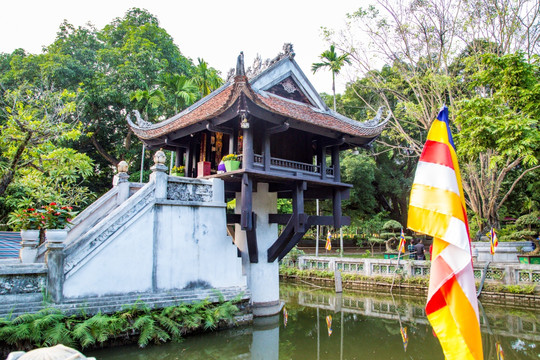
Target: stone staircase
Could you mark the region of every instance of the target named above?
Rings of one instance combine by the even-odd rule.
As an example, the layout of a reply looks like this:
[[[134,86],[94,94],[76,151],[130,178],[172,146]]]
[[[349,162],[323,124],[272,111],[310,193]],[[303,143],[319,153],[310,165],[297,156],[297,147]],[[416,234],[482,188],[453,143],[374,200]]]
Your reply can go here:
[[[230,287],[231,288],[211,289],[202,289],[184,290],[149,293],[139,293],[70,299],[66,299],[58,304],[47,303],[40,294],[19,295],[11,299],[4,299],[0,305],[0,317],[13,319],[18,316],[25,313],[34,313],[46,308],[61,310],[68,315],[80,313],[84,313],[88,315],[92,315],[99,312],[106,313],[112,313],[134,305],[125,305],[140,302],[151,308],[161,308],[184,303],[190,303],[206,299],[212,302],[218,302],[221,295],[225,300],[230,300],[241,294],[241,300],[247,300],[251,297],[248,288]]]

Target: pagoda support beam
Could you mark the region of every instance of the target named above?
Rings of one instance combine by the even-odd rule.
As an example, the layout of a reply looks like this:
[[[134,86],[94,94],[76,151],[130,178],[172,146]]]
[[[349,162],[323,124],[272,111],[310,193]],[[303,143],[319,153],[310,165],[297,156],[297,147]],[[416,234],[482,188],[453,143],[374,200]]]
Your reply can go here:
[[[253,185],[252,180],[248,175],[249,174],[244,173],[242,177],[241,190],[241,219],[240,223],[242,230],[251,231],[253,227],[252,220],[253,219],[252,208]]]
[[[319,216],[311,215],[307,216],[306,223],[306,227],[317,226],[315,225],[324,226],[334,226],[334,216]],[[292,214],[269,214],[269,223],[274,223],[282,225],[286,225],[292,217]],[[351,221],[350,217],[346,216],[341,216],[341,223],[344,227],[350,225]]]
[[[334,174],[334,181],[337,182],[341,182],[340,167],[339,149],[339,145],[334,145],[332,148],[332,163]]]
[[[339,229],[342,225],[341,220],[342,216],[341,201],[341,193],[338,189],[334,189],[333,198],[333,210],[334,224],[333,224],[335,229]]]

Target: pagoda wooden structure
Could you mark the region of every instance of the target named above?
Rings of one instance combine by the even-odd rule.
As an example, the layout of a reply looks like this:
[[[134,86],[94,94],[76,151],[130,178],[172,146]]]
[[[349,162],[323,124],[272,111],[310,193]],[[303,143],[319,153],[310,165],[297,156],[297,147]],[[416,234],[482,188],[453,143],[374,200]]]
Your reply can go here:
[[[189,177],[217,177],[223,179],[228,199],[240,193],[240,213],[227,215],[227,222],[239,224],[246,233],[249,262],[256,263],[260,261],[261,250],[266,251],[266,262],[273,262],[282,258],[302,237],[311,225],[330,225],[337,228],[350,223],[350,219],[342,216],[341,201],[349,196],[350,185],[341,181],[339,154],[344,149],[369,146],[382,131],[386,122],[380,120],[380,113],[376,119],[362,123],[343,116],[329,109],[312,86],[294,59],[294,53],[288,51],[272,61],[265,70],[248,79],[244,70],[243,53],[239,56],[235,75],[231,81],[178,114],[164,121],[154,124],[144,121],[138,115],[135,123],[128,117],[128,123],[134,133],[151,149],[164,149],[176,152],[176,166],[185,166],[185,175]],[[257,217],[252,208],[253,194],[258,183],[267,183],[269,193],[277,193],[278,198],[292,198],[293,214],[268,214],[268,222],[286,225],[283,230],[267,249],[260,249],[257,240]],[[333,203],[333,216],[321,216],[307,215],[304,210],[305,199],[331,199]],[[238,154],[241,164],[241,169],[217,174],[217,168],[223,156],[230,153]]]

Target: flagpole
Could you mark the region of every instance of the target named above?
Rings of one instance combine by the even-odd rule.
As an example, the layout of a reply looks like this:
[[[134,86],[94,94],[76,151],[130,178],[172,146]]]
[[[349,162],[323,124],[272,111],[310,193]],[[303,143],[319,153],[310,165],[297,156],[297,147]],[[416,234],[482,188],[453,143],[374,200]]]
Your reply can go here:
[[[400,241],[398,246],[398,250],[397,265],[393,275],[393,277],[390,292],[392,295],[392,290],[394,285],[395,279],[396,274],[399,268],[399,264],[400,256],[402,251],[400,244],[401,246],[402,239],[401,241],[401,236],[403,236],[403,229],[401,229]],[[404,248],[405,244],[405,242],[403,245]]]
[[[399,264],[400,256],[401,252],[399,248],[398,251],[397,265],[393,275],[392,283],[391,285],[390,292],[392,295],[392,291],[394,284],[396,274],[399,268]]]

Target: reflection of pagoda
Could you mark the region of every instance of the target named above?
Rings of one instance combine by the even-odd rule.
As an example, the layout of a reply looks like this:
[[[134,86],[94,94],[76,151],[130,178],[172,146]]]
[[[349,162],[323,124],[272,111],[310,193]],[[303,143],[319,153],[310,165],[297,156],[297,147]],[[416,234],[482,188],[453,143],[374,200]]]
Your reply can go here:
[[[277,281],[277,261],[286,255],[312,225],[331,225],[338,228],[350,220],[341,215],[341,200],[347,197],[351,186],[340,181],[339,151],[352,147],[367,147],[381,132],[385,123],[360,123],[329,110],[293,58],[295,54],[289,51],[274,60],[268,68],[250,79],[245,74],[242,53],[239,57],[234,79],[182,112],[160,123],[152,124],[138,118],[136,125],[128,119],[131,130],[150,148],[176,151],[176,166],[185,165],[185,175],[189,177],[216,177],[224,180],[227,197],[236,197],[237,211],[226,218],[229,224],[238,223],[234,240],[242,255],[254,303],[273,304],[279,297],[277,286],[268,284]],[[333,216],[307,216],[304,211],[304,199],[333,199]],[[216,170],[223,156],[230,153],[238,154],[242,164],[240,169],[219,174]],[[292,199],[293,214],[277,215],[276,197]],[[286,225],[278,238],[276,223]]]

